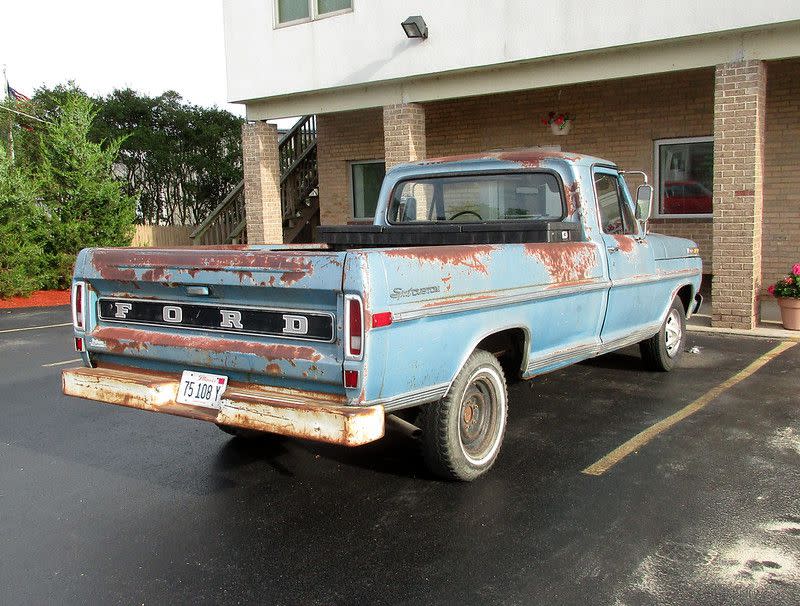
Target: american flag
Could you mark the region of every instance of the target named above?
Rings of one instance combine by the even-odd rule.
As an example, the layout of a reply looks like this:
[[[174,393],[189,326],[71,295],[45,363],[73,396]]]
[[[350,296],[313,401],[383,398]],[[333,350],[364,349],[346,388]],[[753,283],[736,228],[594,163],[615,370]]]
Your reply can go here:
[[[8,84],[7,85],[7,93],[8,97],[13,99],[17,101],[21,101],[25,102],[30,101],[30,98],[23,94],[19,92]]]

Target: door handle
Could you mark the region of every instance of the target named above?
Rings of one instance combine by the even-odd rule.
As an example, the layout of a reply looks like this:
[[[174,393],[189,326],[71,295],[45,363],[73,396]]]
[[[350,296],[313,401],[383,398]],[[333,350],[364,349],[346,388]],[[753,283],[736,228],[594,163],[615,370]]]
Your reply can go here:
[[[611,246],[606,248],[609,253],[615,253],[619,251],[621,247],[617,246]]]

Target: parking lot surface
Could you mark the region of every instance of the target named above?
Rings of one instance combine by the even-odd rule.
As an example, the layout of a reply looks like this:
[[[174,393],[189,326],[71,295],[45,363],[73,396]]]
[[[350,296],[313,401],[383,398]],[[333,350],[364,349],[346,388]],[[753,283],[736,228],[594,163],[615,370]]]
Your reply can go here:
[[[60,392],[60,369],[72,365],[71,328],[66,308],[15,311],[0,315],[0,565],[0,604],[89,604],[230,603],[297,604],[800,604],[800,399],[797,392],[800,346],[787,349],[598,476],[581,472],[629,439],[688,406],[780,344],[775,341],[689,333],[689,344],[700,352],[685,355],[678,370],[667,374],[644,372],[634,348],[510,386],[510,414],[505,444],[496,465],[487,476],[471,484],[443,483],[427,475],[413,439],[397,432],[370,446],[350,449],[276,437],[249,442],[230,438],[210,424],[63,397]]]

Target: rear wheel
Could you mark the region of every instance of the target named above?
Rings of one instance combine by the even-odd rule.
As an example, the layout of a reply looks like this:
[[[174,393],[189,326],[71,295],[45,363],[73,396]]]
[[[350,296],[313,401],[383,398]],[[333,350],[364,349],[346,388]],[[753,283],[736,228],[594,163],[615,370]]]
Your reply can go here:
[[[640,350],[644,364],[649,370],[664,371],[669,371],[676,365],[684,350],[686,338],[685,311],[681,300],[677,296],[673,301],[667,316],[658,333],[649,339],[640,342]]]
[[[482,350],[476,350],[469,358],[457,376],[446,396],[439,401],[424,406],[421,418],[423,453],[426,463],[433,473],[446,479],[472,481],[490,469],[497,457],[504,435],[507,416],[507,388],[502,368],[494,355]]]

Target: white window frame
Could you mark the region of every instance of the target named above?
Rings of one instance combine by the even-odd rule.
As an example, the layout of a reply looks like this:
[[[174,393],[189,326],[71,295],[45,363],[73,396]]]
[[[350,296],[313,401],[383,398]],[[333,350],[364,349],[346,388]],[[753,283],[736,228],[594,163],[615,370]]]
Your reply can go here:
[[[660,139],[654,140],[653,153],[653,182],[655,189],[656,203],[653,218],[664,219],[708,218],[713,218],[713,213],[681,214],[662,214],[661,210],[662,206],[661,196],[660,167],[660,146],[665,145],[687,143],[702,143],[713,142],[713,136],[701,136],[699,137],[685,137]]]
[[[351,208],[351,215],[354,220],[363,220],[374,219],[375,214],[371,217],[360,217],[356,216],[356,210],[354,175],[353,167],[356,165],[369,164],[384,164],[385,169],[385,159],[370,159],[368,160],[353,160],[348,163],[349,181]]]
[[[279,0],[273,0],[274,29],[278,29],[291,26],[327,18],[353,12],[354,8],[355,0],[350,0],[351,7],[340,10],[322,14],[318,14],[318,4],[319,0],[307,0],[309,7],[309,17],[294,20],[281,23],[279,19]]]

